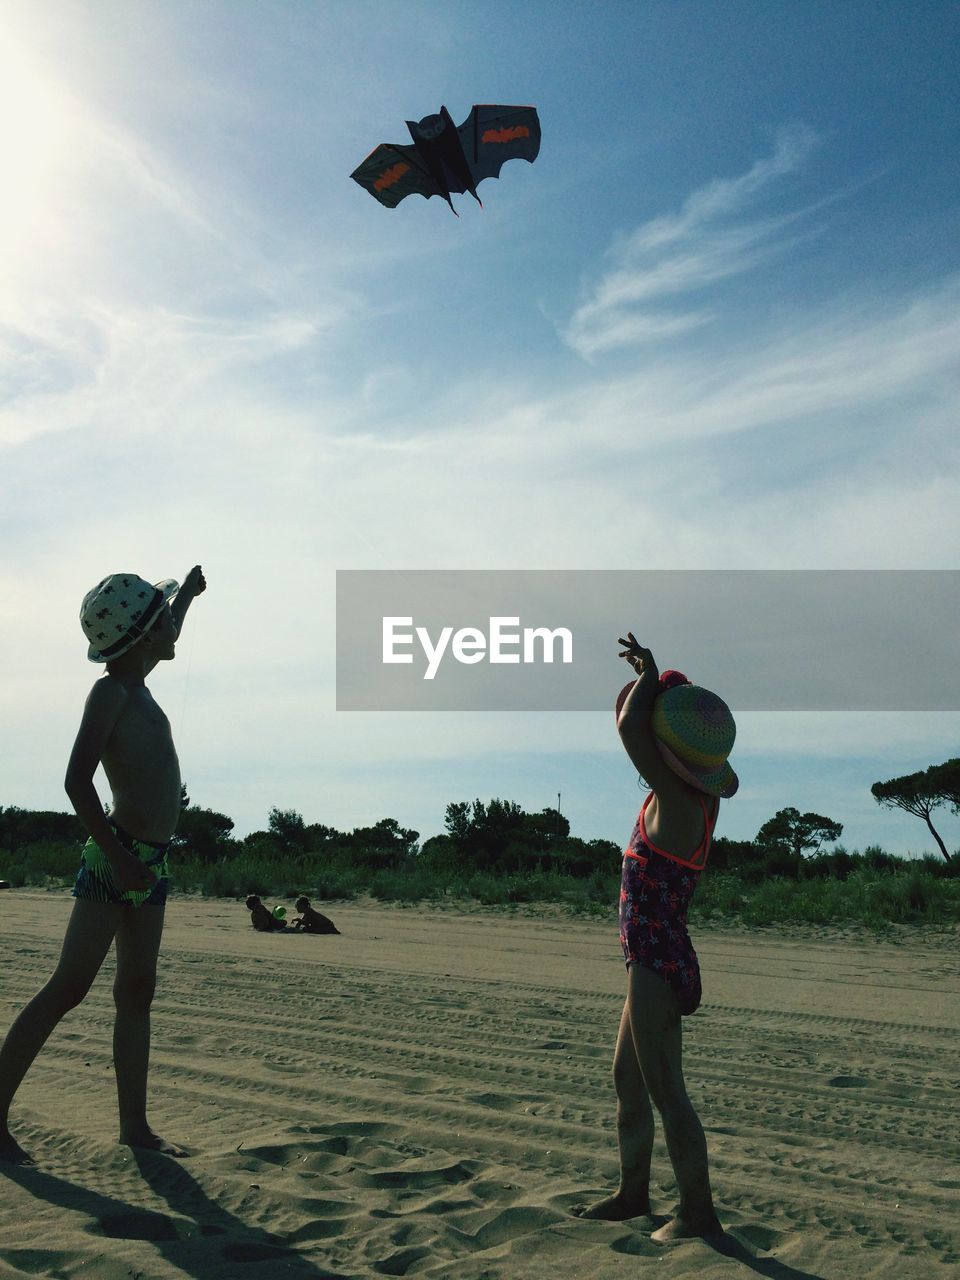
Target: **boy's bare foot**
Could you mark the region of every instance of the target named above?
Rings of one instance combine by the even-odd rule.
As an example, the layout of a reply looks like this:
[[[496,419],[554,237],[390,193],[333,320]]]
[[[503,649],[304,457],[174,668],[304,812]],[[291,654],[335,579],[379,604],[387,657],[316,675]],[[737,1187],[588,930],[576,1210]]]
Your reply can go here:
[[[646,1190],[631,1195],[621,1191],[589,1207],[578,1207],[571,1210],[575,1215],[582,1218],[611,1221],[620,1221],[639,1216],[649,1216],[651,1212],[649,1197]]]
[[[26,1166],[32,1166],[36,1163],[30,1156],[16,1141],[8,1131],[0,1134],[0,1161]]]
[[[688,1218],[680,1214],[651,1234],[651,1240],[662,1244],[689,1238],[706,1238],[724,1235],[723,1228],[715,1214],[701,1219]]]
[[[171,1142],[165,1140],[151,1130],[147,1130],[129,1134],[121,1133],[119,1143],[139,1149],[151,1150],[174,1157],[181,1158],[189,1155],[188,1151]]]

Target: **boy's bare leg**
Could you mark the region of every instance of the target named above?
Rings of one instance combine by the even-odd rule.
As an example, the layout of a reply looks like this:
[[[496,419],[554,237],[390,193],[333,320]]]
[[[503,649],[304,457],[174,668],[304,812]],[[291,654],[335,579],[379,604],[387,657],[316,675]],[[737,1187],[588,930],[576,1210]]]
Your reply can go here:
[[[164,907],[143,906],[137,909],[126,909],[116,932],[117,968],[114,989],[116,1012],[113,1046],[120,1118],[120,1142],[132,1146],[154,1149],[177,1157],[187,1153],[172,1143],[165,1141],[152,1131],[146,1118],[146,1093],[150,1040],[150,1009],[155,988],[157,959],[163,926]]]
[[[682,1044],[681,1019],[675,996],[668,984],[655,973],[631,964],[628,997],[630,1022],[638,1060],[650,1095],[661,1116],[667,1146],[680,1192],[680,1205],[676,1217],[651,1235],[653,1240],[662,1243],[681,1238],[720,1235],[724,1231],[715,1212],[709,1178],[706,1145],[703,1129],[686,1091],[681,1062]]]
[[[651,1155],[654,1138],[654,1119],[650,1099],[640,1068],[631,1032],[628,1003],[625,1002],[619,1028],[613,1071],[617,1097],[617,1126],[620,1163],[620,1183],[617,1193],[579,1212],[580,1217],[616,1221],[650,1214],[649,1189]]]
[[[8,1114],[13,1097],[32,1063],[54,1028],[67,1012],[83,1000],[100,968],[116,932],[122,908],[110,904],[76,900],[65,935],[60,958],[54,974],[37,995],[26,1005],[12,1025],[0,1052],[0,1159],[20,1163],[33,1163],[11,1135],[8,1126]]]

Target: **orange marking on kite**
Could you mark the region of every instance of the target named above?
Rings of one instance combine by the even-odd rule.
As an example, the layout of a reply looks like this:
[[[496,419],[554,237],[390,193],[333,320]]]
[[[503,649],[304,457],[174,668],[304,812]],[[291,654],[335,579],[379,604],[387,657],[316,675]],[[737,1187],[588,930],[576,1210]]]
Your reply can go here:
[[[482,135],[481,143],[495,143],[504,144],[522,138],[530,137],[529,127],[521,125],[516,127],[486,130]]]
[[[410,165],[404,162],[398,162],[380,175],[373,184],[376,191],[381,191],[390,187],[400,180],[401,177],[409,171]]]

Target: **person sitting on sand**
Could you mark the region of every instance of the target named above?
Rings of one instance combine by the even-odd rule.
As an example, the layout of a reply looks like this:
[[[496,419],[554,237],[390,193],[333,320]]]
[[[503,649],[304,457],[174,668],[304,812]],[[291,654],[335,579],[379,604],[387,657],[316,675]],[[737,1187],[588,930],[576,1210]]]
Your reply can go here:
[[[693,1014],[702,1000],[699,964],[687,931],[686,912],[707,859],[721,799],[732,796],[740,784],[727,759],[735,738],[735,722],[726,704],[717,695],[691,684],[681,673],[669,671],[660,679],[652,653],[628,633],[623,656],[640,676],[620,692],[616,707],[618,731],[627,754],[650,789],[623,857],[620,902],[620,937],[628,974],[628,991],[619,1026],[613,1070],[617,1101],[620,1185],[616,1194],[580,1212],[586,1218],[621,1220],[650,1213],[649,1186],[654,1129],[653,1106],[658,1110],[680,1194],[679,1212],[650,1237],[659,1244],[682,1238],[723,1234],[712,1200],[704,1131],[686,1091],[682,1069],[681,1017]]]
[[[296,909],[302,914],[293,921],[293,927],[308,933],[325,934],[340,934],[338,930],[330,919],[310,906],[309,899],[305,896],[301,896],[295,903]]]
[[[75,900],[55,973],[15,1020],[0,1051],[0,1160],[33,1164],[7,1128],[9,1106],[26,1072],[59,1021],[85,998],[112,943],[116,946],[114,1054],[122,1143],[182,1157],[187,1152],[153,1133],[146,1116],[146,1089],[150,1039],[150,1018],[168,882],[168,848],[181,811],[180,771],[169,722],[145,685],[145,678],[159,662],[172,660],[188,607],[207,586],[200,566],[193,567],[181,588],[173,579],[153,584],[131,573],[111,574],[85,595],[79,620],[88,642],[88,660],[106,667],[89,692],[66,772],[65,789],[88,834],[73,892]],[[112,792],[112,804],[106,816],[92,778],[101,763]]]
[[[287,920],[279,919],[270,912],[262,902],[258,895],[250,895],[246,901],[246,908],[251,911],[251,923],[256,930],[263,932],[287,929]]]

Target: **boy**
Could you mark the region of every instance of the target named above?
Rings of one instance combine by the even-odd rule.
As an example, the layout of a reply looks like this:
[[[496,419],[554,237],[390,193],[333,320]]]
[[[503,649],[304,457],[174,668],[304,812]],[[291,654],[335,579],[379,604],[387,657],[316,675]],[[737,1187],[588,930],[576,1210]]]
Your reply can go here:
[[[199,565],[192,568],[181,588],[171,579],[153,585],[131,573],[111,574],[85,595],[80,617],[91,661],[106,664],[106,672],[90,691],[66,772],[65,789],[90,838],[85,845],[73,894],[76,899],[55,973],[15,1020],[0,1051],[0,1159],[27,1164],[34,1163],[8,1131],[8,1110],[14,1094],[45,1041],[64,1015],[84,999],[112,943],[116,941],[114,1060],[118,1093],[121,1143],[183,1157],[187,1152],[155,1135],[146,1119],[146,1082],[149,1052],[150,1014],[167,889],[167,849],[179,818],[181,795],[179,765],[168,720],[146,688],[145,679],[158,662],[172,660],[187,608],[207,586]],[[111,812],[106,816],[92,779],[101,762],[112,792]]]

